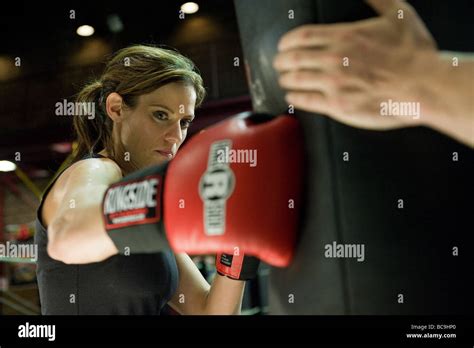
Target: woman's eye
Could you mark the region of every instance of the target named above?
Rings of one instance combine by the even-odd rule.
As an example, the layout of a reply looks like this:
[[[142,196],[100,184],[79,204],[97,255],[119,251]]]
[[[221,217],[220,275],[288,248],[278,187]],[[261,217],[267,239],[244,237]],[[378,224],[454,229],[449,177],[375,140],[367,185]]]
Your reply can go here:
[[[161,111],[157,111],[153,113],[153,115],[156,119],[161,120],[166,120],[168,115],[167,114],[166,112]]]
[[[189,119],[185,119],[181,120],[181,126],[183,129],[187,129],[192,124],[193,120]]]

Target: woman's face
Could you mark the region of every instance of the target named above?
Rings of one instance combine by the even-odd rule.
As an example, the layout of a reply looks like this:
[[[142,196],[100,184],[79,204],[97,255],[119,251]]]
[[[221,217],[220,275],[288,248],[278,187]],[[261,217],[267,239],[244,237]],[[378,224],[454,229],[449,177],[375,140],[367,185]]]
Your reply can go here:
[[[123,109],[123,116],[120,122],[115,124],[115,136],[119,136],[120,140],[118,146],[121,151],[117,152],[117,157],[122,151],[125,157],[119,159],[121,163],[132,170],[162,163],[173,158],[187,135],[188,128],[194,118],[194,113],[196,98],[196,93],[193,86],[178,82],[174,82],[163,86],[148,94],[139,96],[138,103],[133,109],[129,108]]]

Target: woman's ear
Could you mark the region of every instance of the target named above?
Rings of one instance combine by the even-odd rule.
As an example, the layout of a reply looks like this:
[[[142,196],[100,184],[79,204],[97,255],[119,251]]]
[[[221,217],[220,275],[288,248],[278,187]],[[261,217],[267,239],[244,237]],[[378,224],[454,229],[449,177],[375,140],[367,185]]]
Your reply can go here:
[[[116,92],[112,92],[107,96],[106,103],[106,111],[109,117],[115,122],[121,122],[123,116],[122,107],[123,98],[117,93]]]

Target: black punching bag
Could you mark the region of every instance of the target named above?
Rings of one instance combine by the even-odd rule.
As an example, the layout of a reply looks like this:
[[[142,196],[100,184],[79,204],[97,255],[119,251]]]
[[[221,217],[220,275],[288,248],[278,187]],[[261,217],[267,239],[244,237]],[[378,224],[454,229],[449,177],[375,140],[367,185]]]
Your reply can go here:
[[[296,255],[290,267],[284,269],[270,268],[269,289],[269,314],[439,314],[472,313],[474,288],[472,284],[473,248],[473,151],[449,138],[428,128],[420,127],[387,131],[367,131],[346,126],[321,115],[297,111],[295,115],[303,124],[306,147],[306,188],[303,218]],[[292,28],[309,23],[331,23],[357,20],[376,15],[362,0],[234,0],[252,99],[255,111],[279,114],[288,110],[272,64],[280,36]],[[467,0],[450,2],[416,1],[411,2],[435,37],[441,49],[474,51],[474,47],[468,31],[451,32],[449,21],[455,21],[458,28],[468,27],[473,8]],[[364,259],[325,257],[325,247],[334,243],[364,245]],[[458,18],[448,18],[457,13]]]

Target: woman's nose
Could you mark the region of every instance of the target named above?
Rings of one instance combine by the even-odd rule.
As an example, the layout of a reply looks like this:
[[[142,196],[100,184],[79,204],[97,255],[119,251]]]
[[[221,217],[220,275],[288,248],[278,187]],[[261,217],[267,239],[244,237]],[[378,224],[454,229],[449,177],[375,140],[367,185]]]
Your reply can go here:
[[[183,141],[183,132],[181,126],[180,121],[178,121],[169,126],[165,135],[165,140],[170,143],[174,143],[179,144]]]

